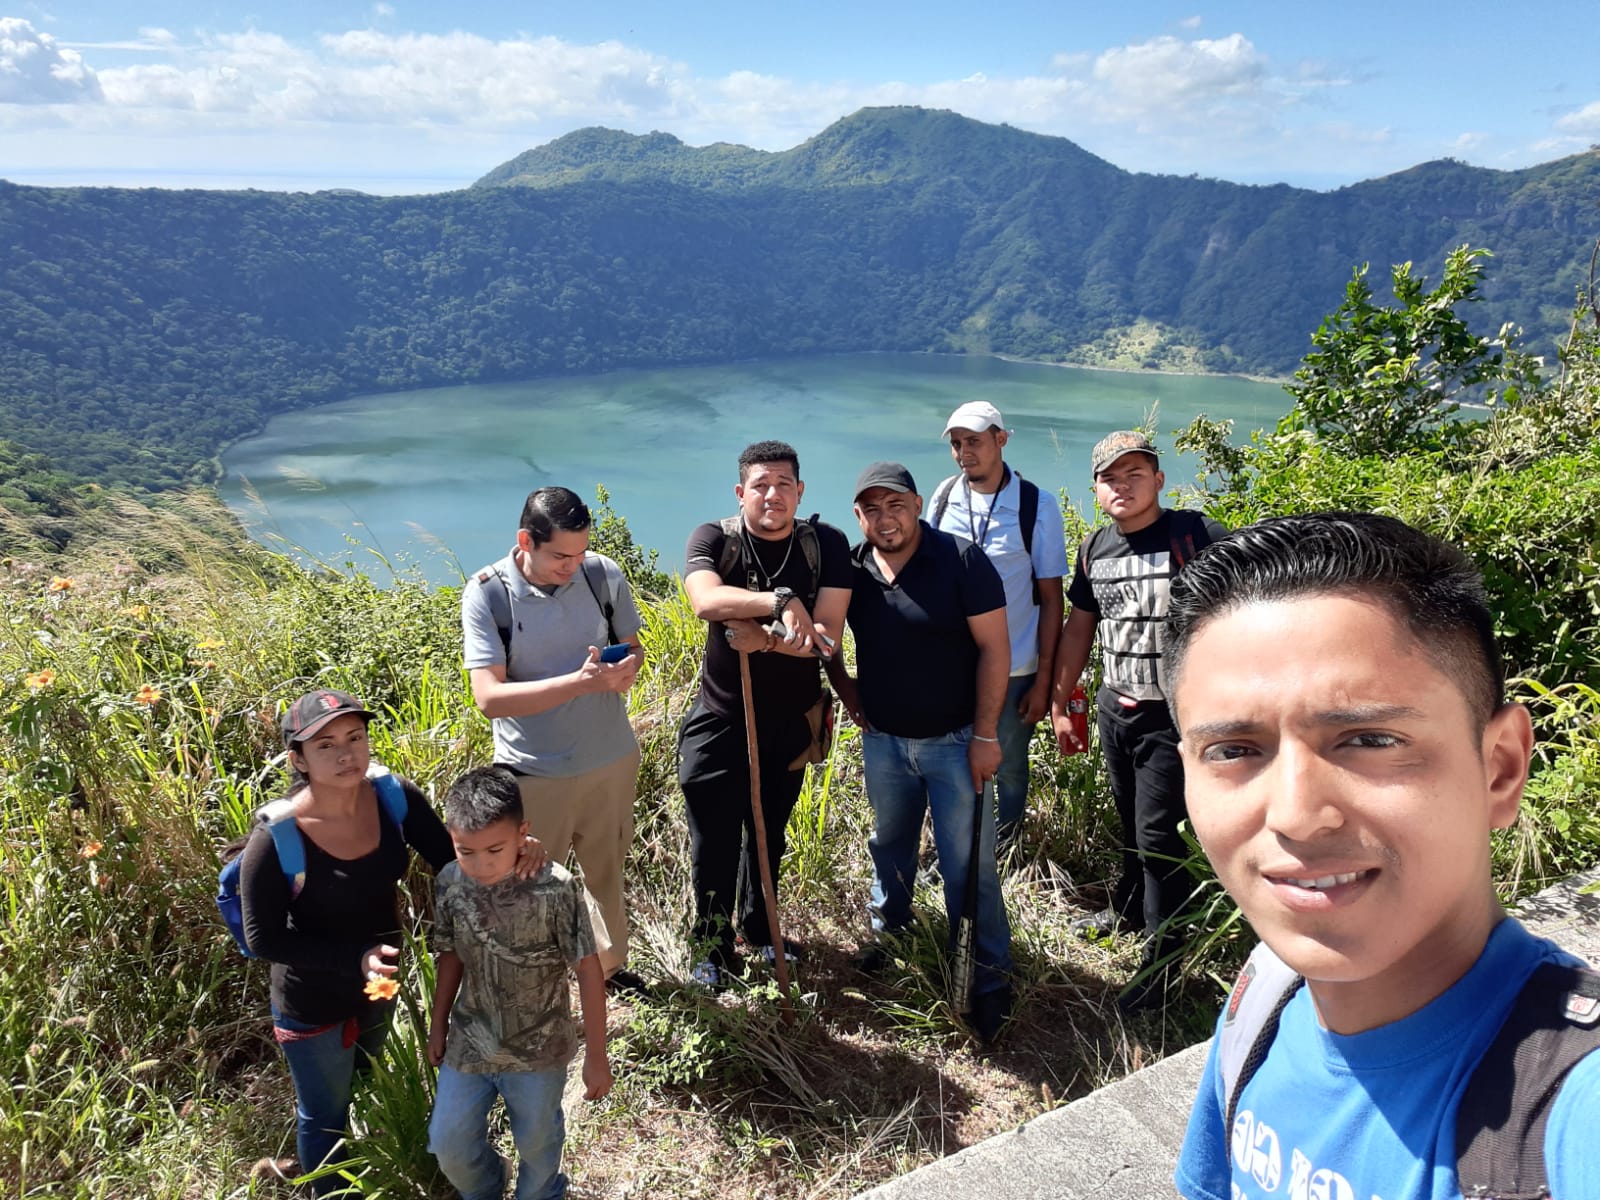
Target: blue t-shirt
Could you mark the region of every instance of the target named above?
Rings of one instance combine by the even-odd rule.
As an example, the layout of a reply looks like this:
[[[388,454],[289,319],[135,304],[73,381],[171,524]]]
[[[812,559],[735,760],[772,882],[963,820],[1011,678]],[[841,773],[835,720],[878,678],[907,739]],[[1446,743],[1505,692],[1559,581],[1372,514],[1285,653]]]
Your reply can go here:
[[[1285,1008],[1271,1049],[1241,1095],[1231,1137],[1223,1128],[1226,1107],[1214,1040],[1176,1170],[1175,1185],[1187,1200],[1247,1200],[1280,1196],[1290,1200],[1461,1200],[1456,1174],[1455,1118],[1465,1087],[1531,972],[1544,961],[1579,961],[1509,918],[1498,923],[1477,962],[1462,979],[1424,1008],[1398,1021],[1354,1035],[1338,1035],[1320,1027],[1309,992],[1302,988]],[[1600,1054],[1590,1054],[1569,1074],[1552,1111],[1545,1141],[1548,1176],[1556,1200],[1600,1196],[1600,1140],[1594,1136],[1594,1117],[1600,1110]]]

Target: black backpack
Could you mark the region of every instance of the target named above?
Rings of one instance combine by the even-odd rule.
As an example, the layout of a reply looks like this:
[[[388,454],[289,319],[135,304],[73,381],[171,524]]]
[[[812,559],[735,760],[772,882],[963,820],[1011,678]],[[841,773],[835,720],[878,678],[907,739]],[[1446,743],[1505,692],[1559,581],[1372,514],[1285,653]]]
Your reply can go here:
[[[1457,1177],[1462,1195],[1470,1200],[1550,1200],[1543,1148],[1546,1125],[1563,1080],[1576,1063],[1600,1045],[1600,972],[1545,962],[1529,976],[1495,1038],[1474,1069],[1458,1111],[1456,1127]],[[1230,993],[1216,1051],[1226,1099],[1224,1130],[1232,1130],[1241,1093],[1267,1055],[1278,1028],[1282,1011],[1305,981],[1263,943],[1252,952]]]
[[[1024,548],[1030,559],[1030,577],[1032,581],[1032,597],[1035,607],[1041,603],[1037,577],[1033,570],[1031,554],[1040,498],[1038,486],[1005,466],[1001,486],[1002,492],[1013,473],[1019,481],[1019,525]],[[959,474],[945,479],[938,486],[933,494],[930,524],[937,529],[948,507],[949,499],[954,487],[964,477]]]
[[[474,577],[483,589],[503,647],[508,675],[510,668],[512,624],[512,603],[509,584],[496,563],[482,569]],[[614,602],[604,564],[594,552],[586,552],[581,572],[606,622],[608,644],[615,644],[619,641],[614,626]],[[491,578],[499,581],[499,588],[488,585]]]

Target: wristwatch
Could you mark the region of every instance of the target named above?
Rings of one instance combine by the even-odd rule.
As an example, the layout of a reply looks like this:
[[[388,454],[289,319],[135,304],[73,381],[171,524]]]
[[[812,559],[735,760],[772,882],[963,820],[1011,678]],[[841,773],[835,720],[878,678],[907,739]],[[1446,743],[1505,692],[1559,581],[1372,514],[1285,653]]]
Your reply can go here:
[[[795,593],[791,588],[780,586],[774,589],[774,600],[772,612],[772,620],[781,620],[783,614],[788,605],[795,597]]]

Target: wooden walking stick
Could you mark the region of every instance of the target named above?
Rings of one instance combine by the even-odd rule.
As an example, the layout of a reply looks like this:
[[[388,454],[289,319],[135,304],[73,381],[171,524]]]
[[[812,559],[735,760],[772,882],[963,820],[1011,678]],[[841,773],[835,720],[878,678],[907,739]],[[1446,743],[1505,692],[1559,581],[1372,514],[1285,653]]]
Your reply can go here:
[[[760,794],[760,769],[753,697],[748,651],[739,651],[739,658],[745,720],[750,783],[750,796],[755,836],[758,843],[757,854],[761,886],[767,913],[769,932],[774,950],[774,964],[781,995],[782,1013],[785,1024],[793,1024],[795,1017],[790,994],[786,949],[782,938],[772,871],[767,850],[768,843]]]

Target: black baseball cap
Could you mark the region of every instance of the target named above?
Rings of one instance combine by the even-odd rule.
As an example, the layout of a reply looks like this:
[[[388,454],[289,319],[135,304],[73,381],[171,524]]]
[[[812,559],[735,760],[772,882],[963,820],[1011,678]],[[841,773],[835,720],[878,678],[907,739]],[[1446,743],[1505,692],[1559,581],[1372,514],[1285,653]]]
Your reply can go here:
[[[375,713],[365,708],[358,699],[345,692],[329,689],[322,689],[305,694],[294,701],[284,713],[281,724],[282,737],[287,746],[305,741],[330,722],[344,715],[355,714],[369,722],[376,717]]]
[[[912,475],[904,465],[894,462],[875,462],[866,467],[857,478],[853,497],[858,500],[865,491],[878,487],[886,488],[894,492],[916,494],[916,487]]]

